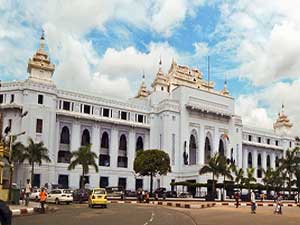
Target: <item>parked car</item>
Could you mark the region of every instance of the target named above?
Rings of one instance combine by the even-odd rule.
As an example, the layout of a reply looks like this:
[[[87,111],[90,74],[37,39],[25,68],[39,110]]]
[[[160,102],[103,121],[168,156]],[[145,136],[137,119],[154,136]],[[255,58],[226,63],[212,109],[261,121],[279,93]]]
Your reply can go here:
[[[57,190],[53,190],[48,194],[47,199],[47,203],[53,203],[57,204],[64,203],[68,204],[73,202],[73,197],[71,191],[72,190],[66,189],[55,189]]]
[[[178,198],[193,198],[193,195],[191,193],[187,192],[182,192],[178,194]]]
[[[166,188],[157,188],[154,193],[158,195],[159,198],[165,198],[166,196]]]
[[[0,224],[5,225],[11,225],[12,212],[11,211],[7,205],[4,201],[0,200]]]
[[[107,196],[110,197],[119,198],[123,199],[124,197],[125,192],[124,191],[123,187],[117,186],[113,186],[115,187],[108,187],[106,188]]]
[[[137,196],[137,192],[135,191],[126,190],[125,195],[127,197],[136,197]]]
[[[41,189],[33,189],[29,197],[30,200],[39,201],[40,197],[39,198],[40,190]]]
[[[177,192],[175,191],[167,191],[166,193],[166,197],[169,198],[176,198],[177,196]]]
[[[88,203],[89,207],[93,208],[94,206],[99,205],[105,208],[107,208],[107,193],[105,189],[103,188],[95,188],[93,189],[92,189],[89,196]]]
[[[89,189],[78,189],[74,190],[72,194],[73,196],[73,200],[74,202],[78,202],[80,203],[88,201],[89,197],[90,191]]]

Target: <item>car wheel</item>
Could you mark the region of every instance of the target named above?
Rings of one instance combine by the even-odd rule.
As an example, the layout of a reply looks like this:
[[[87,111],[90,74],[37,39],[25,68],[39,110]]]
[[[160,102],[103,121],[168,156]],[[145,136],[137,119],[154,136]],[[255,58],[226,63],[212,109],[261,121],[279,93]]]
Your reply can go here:
[[[59,205],[60,203],[59,199],[57,197],[55,200],[55,204]]]
[[[103,208],[107,208],[107,205],[103,205]]]

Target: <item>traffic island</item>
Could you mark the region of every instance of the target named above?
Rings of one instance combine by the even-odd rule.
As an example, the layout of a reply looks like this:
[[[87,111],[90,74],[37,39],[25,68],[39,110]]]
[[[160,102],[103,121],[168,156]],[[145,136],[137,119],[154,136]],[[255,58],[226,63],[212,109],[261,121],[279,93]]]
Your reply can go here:
[[[13,217],[16,216],[30,215],[35,214],[41,214],[41,209],[39,204],[37,203],[30,203],[29,206],[19,205],[9,205],[10,210],[12,211],[12,215]],[[59,208],[49,207],[47,204],[45,207],[45,213],[52,213],[57,211],[58,209]]]

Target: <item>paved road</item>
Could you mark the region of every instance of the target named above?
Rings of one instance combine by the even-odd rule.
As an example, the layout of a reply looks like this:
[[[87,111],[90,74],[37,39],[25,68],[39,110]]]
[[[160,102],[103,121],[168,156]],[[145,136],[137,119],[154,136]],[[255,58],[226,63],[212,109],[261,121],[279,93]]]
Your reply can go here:
[[[60,209],[56,212],[51,214],[37,215],[18,217],[13,218],[13,225],[95,225],[99,224],[108,225],[195,225],[192,219],[185,212],[177,211],[169,208],[157,206],[149,205],[123,204],[110,204],[107,209],[98,208],[92,209],[88,208],[87,205],[77,205],[67,205],[59,206]]]

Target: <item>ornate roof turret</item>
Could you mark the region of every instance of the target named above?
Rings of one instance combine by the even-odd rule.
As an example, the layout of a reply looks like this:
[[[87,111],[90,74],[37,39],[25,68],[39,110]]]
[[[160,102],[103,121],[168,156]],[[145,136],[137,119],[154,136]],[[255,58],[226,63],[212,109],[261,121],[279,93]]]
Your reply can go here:
[[[281,112],[278,113],[278,117],[276,121],[273,125],[274,130],[278,133],[278,132],[285,135],[290,133],[289,132],[290,128],[294,127],[293,126],[293,125],[285,114],[284,111],[284,106],[282,103],[282,107]]]
[[[161,90],[164,90],[164,87],[166,87],[170,84],[168,84],[168,79],[164,74],[162,70],[162,62],[161,57],[159,63],[159,68],[155,78],[151,86],[155,89],[157,89],[154,87],[159,86],[161,86]]]
[[[38,50],[28,62],[28,66],[27,70],[29,74],[29,79],[31,79],[40,82],[52,83],[52,79],[53,73],[55,69],[55,65],[50,62],[50,58],[45,50],[45,43],[44,30],[40,39],[40,44]]]
[[[221,94],[224,95],[230,96],[228,95],[230,95],[229,91],[227,87],[227,79],[225,76],[224,87],[222,91],[221,89]]]
[[[136,97],[134,98],[143,98],[148,97],[149,93],[145,84],[145,75],[143,71],[142,82],[139,89]]]

